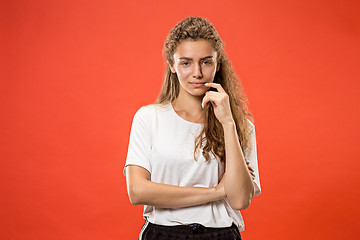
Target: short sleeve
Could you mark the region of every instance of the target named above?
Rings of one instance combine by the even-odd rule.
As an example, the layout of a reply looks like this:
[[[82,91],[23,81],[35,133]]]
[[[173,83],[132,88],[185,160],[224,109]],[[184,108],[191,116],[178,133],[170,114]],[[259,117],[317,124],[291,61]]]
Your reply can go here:
[[[261,188],[260,184],[259,173],[257,157],[257,153],[256,138],[255,128],[254,124],[250,122],[250,120],[249,119],[250,124],[251,128],[250,133],[250,143],[252,147],[247,151],[245,153],[245,159],[250,162],[249,165],[253,168],[255,176],[254,182],[255,192],[254,196],[258,196],[261,192]]]
[[[126,158],[126,162],[122,173],[126,176],[126,167],[129,165],[135,165],[143,167],[151,173],[150,155],[151,151],[151,138],[150,131],[151,133],[149,118],[145,107],[141,107],[134,115],[131,127],[128,149]]]

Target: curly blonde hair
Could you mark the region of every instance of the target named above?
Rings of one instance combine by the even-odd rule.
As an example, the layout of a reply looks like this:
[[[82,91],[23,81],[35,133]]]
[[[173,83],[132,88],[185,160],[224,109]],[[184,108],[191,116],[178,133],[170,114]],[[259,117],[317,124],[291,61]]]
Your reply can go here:
[[[154,104],[163,104],[171,102],[177,98],[179,93],[179,82],[176,73],[171,72],[169,64],[174,65],[174,60],[173,56],[178,45],[185,40],[191,40],[195,41],[200,39],[209,40],[216,51],[220,65],[220,69],[215,73],[214,82],[219,83],[229,96],[230,104],[231,109],[236,126],[238,136],[243,153],[247,149],[252,147],[250,143],[250,138],[251,124],[248,119],[253,123],[253,117],[247,108],[247,100],[245,96],[240,82],[224,49],[224,44],[213,25],[206,18],[190,16],[179,22],[176,25],[170,32],[166,38],[163,48],[163,54],[166,59],[166,67],[163,85],[157,98]],[[214,114],[214,110],[212,104],[207,104],[205,110],[205,121],[204,126],[200,134],[195,140],[194,158],[196,161],[196,153],[201,147],[203,155],[207,162],[211,158],[209,152],[211,152],[220,159],[222,163],[225,163],[225,144],[223,127]]]

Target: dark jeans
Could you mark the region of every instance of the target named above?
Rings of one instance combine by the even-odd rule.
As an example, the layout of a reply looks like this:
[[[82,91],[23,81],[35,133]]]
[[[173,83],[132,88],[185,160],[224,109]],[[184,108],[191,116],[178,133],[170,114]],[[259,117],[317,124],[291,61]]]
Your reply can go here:
[[[139,236],[139,240],[188,240],[192,239],[203,240],[241,240],[241,236],[235,224],[229,227],[219,228],[215,228],[205,227],[202,225],[196,223],[188,225],[166,226],[154,224],[146,221],[142,228],[141,232]]]

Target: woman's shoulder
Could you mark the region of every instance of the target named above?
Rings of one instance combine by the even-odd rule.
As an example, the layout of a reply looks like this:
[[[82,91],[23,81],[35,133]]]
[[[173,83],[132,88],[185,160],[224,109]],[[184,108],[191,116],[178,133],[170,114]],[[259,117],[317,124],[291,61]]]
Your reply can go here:
[[[145,115],[154,113],[158,111],[165,111],[169,109],[170,105],[170,103],[168,102],[164,103],[153,103],[141,106],[136,112],[137,115]]]
[[[139,109],[139,110],[142,109],[144,111],[152,111],[157,110],[166,109],[168,108],[170,103],[168,102],[164,102],[166,103],[153,103],[141,106]]]
[[[165,102],[161,103],[153,103],[146,105],[144,105],[140,108],[156,109],[160,109],[165,108],[169,106],[170,102]]]

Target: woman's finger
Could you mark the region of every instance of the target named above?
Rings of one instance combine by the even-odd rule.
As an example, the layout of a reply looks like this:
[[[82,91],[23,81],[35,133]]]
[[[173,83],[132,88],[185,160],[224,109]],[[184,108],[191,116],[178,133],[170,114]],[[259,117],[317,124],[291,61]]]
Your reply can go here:
[[[251,174],[254,175],[254,171],[249,165],[248,168]]]
[[[205,96],[212,96],[217,97],[221,96],[221,93],[213,91],[207,91],[206,93],[205,91]]]
[[[223,99],[224,94],[227,95],[226,93],[221,93],[213,91],[207,91],[205,94],[204,98],[203,96],[202,106],[206,107],[206,103],[210,101],[214,103],[215,103],[215,105],[221,104],[221,103]]]
[[[222,86],[218,83],[210,82],[212,83],[205,83],[204,85],[208,87],[212,87],[216,88],[218,92],[225,92],[225,91]]]
[[[204,98],[203,96],[202,104],[201,104],[204,109],[209,101],[210,101],[215,103],[218,99],[216,98],[219,96],[214,95],[210,93],[211,94],[205,94]]]
[[[201,105],[203,109],[206,107],[208,101],[209,101],[206,95],[205,98],[204,96],[201,104]]]
[[[255,179],[255,175],[253,174],[251,174],[251,178],[254,180]]]

